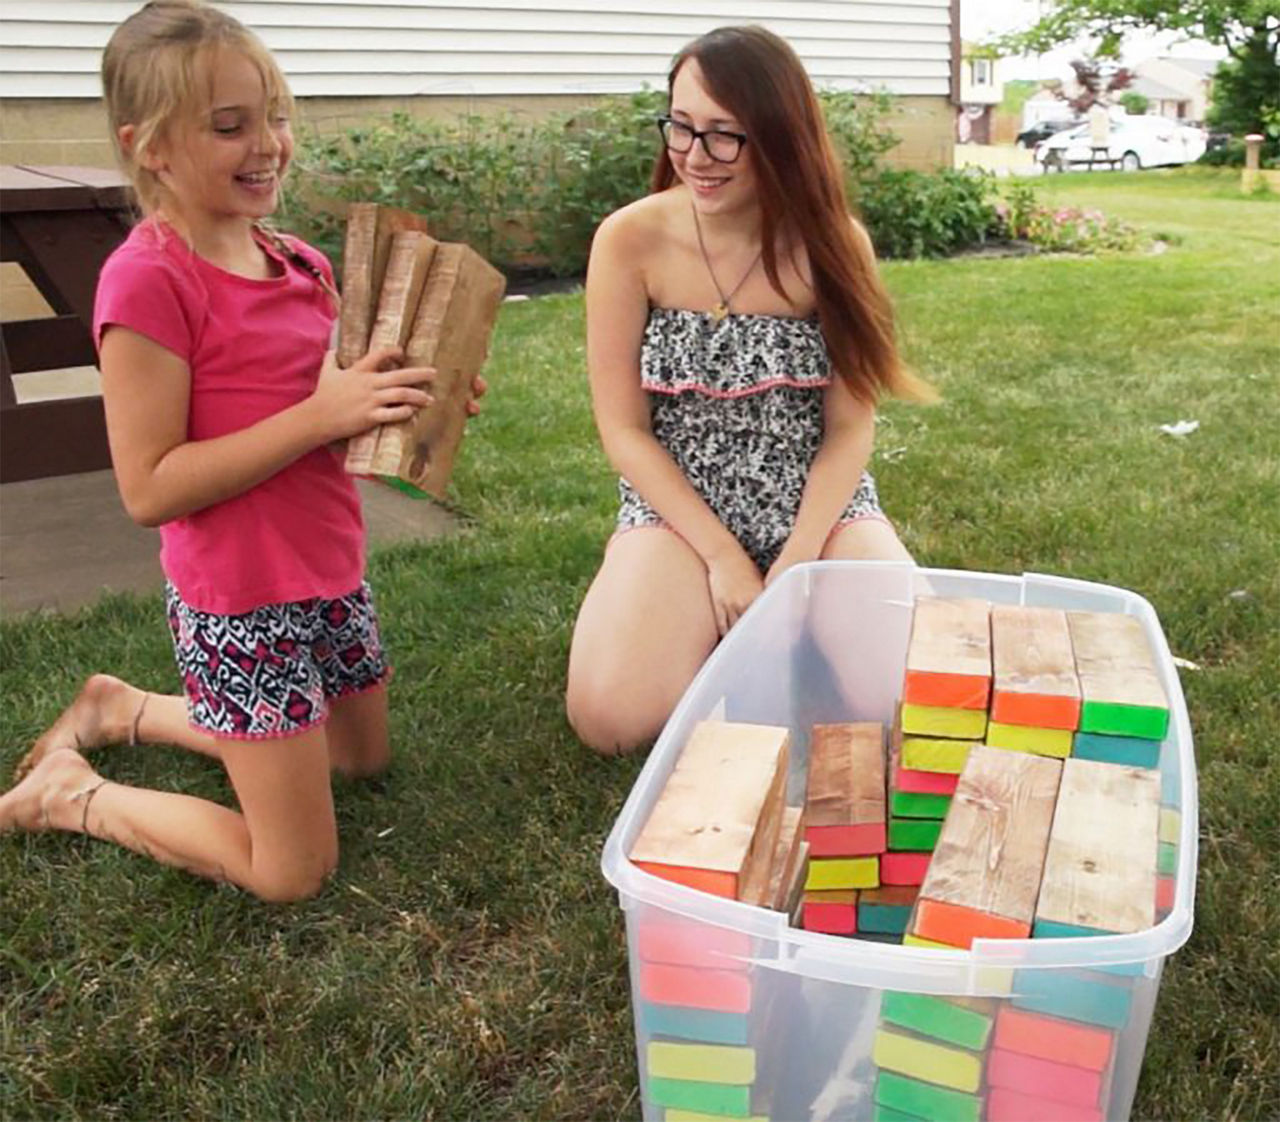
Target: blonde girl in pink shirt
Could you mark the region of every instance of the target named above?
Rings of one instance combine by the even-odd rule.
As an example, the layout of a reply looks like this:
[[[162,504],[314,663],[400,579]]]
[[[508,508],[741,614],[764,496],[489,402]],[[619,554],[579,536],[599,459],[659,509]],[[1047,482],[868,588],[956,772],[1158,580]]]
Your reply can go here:
[[[334,443],[379,423],[403,420],[428,401],[429,368],[388,369],[400,355],[381,350],[340,372],[328,350],[337,303],[329,264],[317,250],[267,229],[293,149],[290,94],[280,70],[260,41],[234,19],[196,0],[163,0],[144,7],[116,29],[103,58],[104,95],[120,160],[135,184],[144,218],[103,269],[94,313],[107,423],[119,491],[132,518],[160,530],[168,615],[185,696],[153,695],[109,675],[94,675],[18,767],[18,784],[0,798],[0,831],[59,829],[103,838],[209,878],[232,882],[267,900],[295,900],[317,894],[336,865],[339,852],[329,770],[360,776],[379,772],[389,760],[385,661],[364,570],[364,533],[357,493]],[[127,786],[99,775],[81,752],[120,742],[174,744],[221,761],[236,792],[238,811],[194,797]]]

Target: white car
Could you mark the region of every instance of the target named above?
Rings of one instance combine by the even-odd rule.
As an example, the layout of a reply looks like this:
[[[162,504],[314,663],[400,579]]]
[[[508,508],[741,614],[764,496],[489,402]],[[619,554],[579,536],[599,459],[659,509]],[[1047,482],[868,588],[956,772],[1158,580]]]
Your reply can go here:
[[[1184,164],[1196,161],[1205,151],[1206,137],[1203,130],[1156,115],[1127,115],[1113,118],[1109,123],[1108,147],[1096,150],[1091,143],[1091,126],[1086,123],[1053,135],[1036,146],[1035,159],[1046,171],[1062,171],[1074,164],[1115,167],[1128,171],[1149,167]]]

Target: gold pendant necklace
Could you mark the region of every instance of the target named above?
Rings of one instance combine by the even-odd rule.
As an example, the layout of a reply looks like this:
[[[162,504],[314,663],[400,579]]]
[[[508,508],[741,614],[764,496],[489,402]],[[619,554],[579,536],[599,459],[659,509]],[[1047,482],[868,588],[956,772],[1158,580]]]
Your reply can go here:
[[[691,206],[699,248],[709,275],[720,299],[719,303],[715,305],[710,314],[717,324],[723,321],[730,313],[730,301],[744,285],[761,259],[763,251],[763,245],[735,287],[727,294],[721,288],[712,267],[705,245],[696,207],[691,201]]]

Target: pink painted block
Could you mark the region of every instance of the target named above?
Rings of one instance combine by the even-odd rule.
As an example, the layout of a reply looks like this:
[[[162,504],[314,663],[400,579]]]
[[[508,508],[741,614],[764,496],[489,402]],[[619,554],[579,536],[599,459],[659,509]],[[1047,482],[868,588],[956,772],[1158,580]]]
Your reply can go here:
[[[750,1012],[752,991],[750,977],[741,973],[641,962],[639,973],[639,986],[641,998],[650,1002],[737,1013]]]
[[[896,790],[912,793],[953,795],[960,778],[958,774],[947,774],[914,769],[898,768],[896,772]]]
[[[751,952],[751,938],[747,934],[710,925],[667,919],[645,919],[640,923],[637,934],[637,952],[643,961],[712,969],[746,970]]]
[[[857,932],[856,904],[817,903],[806,900],[802,906],[802,926],[805,930],[838,935],[853,935]]]
[[[1061,1102],[1037,1096],[1024,1094],[1003,1088],[991,1088],[986,1097],[986,1122],[1103,1122],[1104,1117],[1101,1110]]]
[[[891,886],[917,886],[923,884],[932,853],[922,852],[891,852],[882,855],[880,861],[880,880],[882,885]]]
[[[886,851],[886,823],[879,822],[850,825],[806,826],[804,837],[810,847],[810,857],[872,856]]]
[[[1100,1072],[995,1048],[989,1052],[987,1067],[987,1079],[990,1086],[1010,1090],[1080,1107],[1098,1108],[1102,1092],[1102,1076]]]

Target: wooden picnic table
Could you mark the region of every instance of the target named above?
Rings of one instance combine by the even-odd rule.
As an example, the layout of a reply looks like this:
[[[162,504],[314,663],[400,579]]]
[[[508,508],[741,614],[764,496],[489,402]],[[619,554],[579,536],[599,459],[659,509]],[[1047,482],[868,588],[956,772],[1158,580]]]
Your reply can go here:
[[[99,272],[107,257],[127,235],[132,219],[132,190],[120,173],[98,168],[0,165],[0,261],[18,263],[53,311],[52,317],[0,323],[0,483],[102,469],[110,465],[102,401],[99,395],[19,404],[14,389],[13,374],[97,364],[91,332],[94,296]]]

